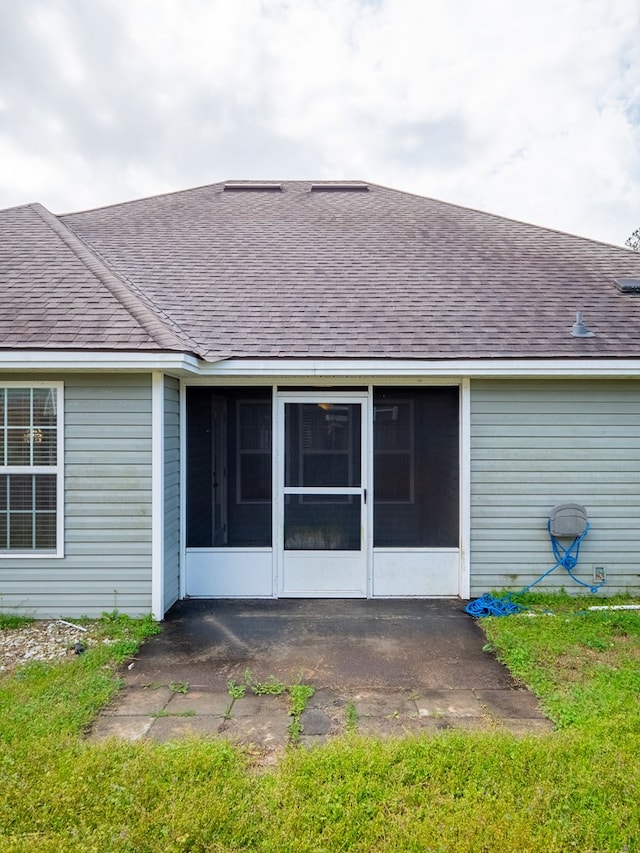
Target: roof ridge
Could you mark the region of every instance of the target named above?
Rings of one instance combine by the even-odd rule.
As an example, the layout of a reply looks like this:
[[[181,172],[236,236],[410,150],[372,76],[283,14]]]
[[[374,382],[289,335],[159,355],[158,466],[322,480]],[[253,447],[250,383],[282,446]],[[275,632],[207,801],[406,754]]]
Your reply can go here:
[[[49,211],[41,204],[36,202],[24,206],[31,208],[50,228],[144,330],[161,348],[188,350],[201,357],[202,347],[169,318],[152,308],[134,286],[112,270],[101,256],[89,247],[73,229]],[[180,334],[171,327],[176,326]]]

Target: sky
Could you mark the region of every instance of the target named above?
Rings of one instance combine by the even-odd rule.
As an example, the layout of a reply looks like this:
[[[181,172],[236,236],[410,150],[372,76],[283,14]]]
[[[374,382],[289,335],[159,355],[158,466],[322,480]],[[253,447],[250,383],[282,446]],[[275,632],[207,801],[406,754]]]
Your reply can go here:
[[[0,208],[39,201],[54,213],[66,213],[227,180],[363,180],[619,245],[640,225],[640,3],[636,0],[199,0],[0,0]]]

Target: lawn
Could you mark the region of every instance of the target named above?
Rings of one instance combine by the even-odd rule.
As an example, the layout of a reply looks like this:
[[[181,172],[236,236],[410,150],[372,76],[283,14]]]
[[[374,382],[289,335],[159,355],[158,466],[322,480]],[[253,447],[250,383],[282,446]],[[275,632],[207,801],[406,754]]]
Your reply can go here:
[[[586,607],[601,600],[528,595],[523,615],[482,620],[487,636],[486,651],[505,661],[516,677],[533,688],[557,727],[553,734],[521,738],[503,733],[444,732],[433,736],[389,741],[365,739],[353,733],[311,750],[291,747],[273,769],[257,771],[250,754],[223,743],[191,740],[162,745],[150,743],[94,744],[83,739],[83,730],[118,688],[117,667],[155,627],[149,620],[131,620],[111,614],[99,627],[109,641],[64,664],[28,664],[0,681],[0,851],[168,853],[172,851],[443,851],[632,851],[640,849],[640,768],[640,610],[588,611]]]

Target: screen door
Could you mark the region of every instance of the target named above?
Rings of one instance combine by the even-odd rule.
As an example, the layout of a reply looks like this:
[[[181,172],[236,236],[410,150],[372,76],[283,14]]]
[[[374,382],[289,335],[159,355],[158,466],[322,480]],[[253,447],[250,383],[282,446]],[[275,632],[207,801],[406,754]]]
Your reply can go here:
[[[279,405],[280,441],[279,538],[281,550],[280,594],[284,596],[335,597],[366,597],[367,577],[366,544],[366,456],[365,451],[367,398],[350,395],[280,395]]]

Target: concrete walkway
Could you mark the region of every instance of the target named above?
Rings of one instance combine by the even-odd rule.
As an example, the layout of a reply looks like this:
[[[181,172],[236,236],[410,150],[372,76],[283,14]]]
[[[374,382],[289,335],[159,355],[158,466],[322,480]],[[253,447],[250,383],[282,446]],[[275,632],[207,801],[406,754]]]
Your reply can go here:
[[[484,635],[479,625],[465,613],[460,600],[299,600],[183,601],[174,606],[165,620],[163,633],[149,640],[123,675],[125,684],[114,705],[103,712],[92,729],[91,738],[152,738],[163,742],[190,734],[229,739],[270,753],[294,740],[303,744],[317,743],[349,729],[377,736],[401,736],[407,733],[434,732],[455,728],[511,731],[516,734],[549,732],[553,727],[540,711],[534,696],[517,685],[491,654],[483,653]],[[299,719],[292,715],[290,690],[274,695],[277,683],[287,688],[300,682],[315,689]],[[245,688],[244,695],[233,698],[229,683]]]

